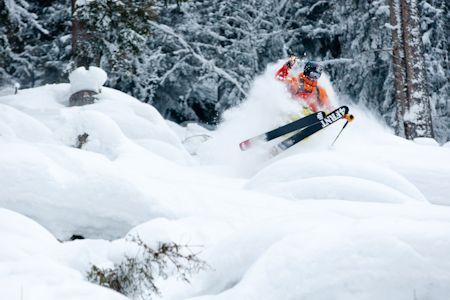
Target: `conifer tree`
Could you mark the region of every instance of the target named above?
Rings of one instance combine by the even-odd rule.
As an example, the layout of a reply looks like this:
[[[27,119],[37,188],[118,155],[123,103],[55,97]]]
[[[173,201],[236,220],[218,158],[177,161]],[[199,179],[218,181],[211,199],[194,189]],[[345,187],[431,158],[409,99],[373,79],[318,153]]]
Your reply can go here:
[[[34,57],[29,49],[36,44],[36,39],[43,35],[47,35],[48,31],[38,22],[38,16],[32,12],[30,3],[24,0],[0,0],[0,57],[1,61],[0,68],[0,86],[4,85],[13,81],[22,81],[35,83],[36,78],[34,68]]]
[[[406,136],[409,140],[418,137],[434,137],[431,115],[430,101],[426,83],[427,80],[420,24],[420,19],[417,0],[402,0],[401,5],[402,9],[403,31],[405,55],[406,75],[406,82],[408,99],[406,111],[404,117],[406,128]]]
[[[421,26],[423,33],[423,38],[425,57],[427,76],[428,90],[431,96],[431,105],[433,120],[433,130],[435,135],[435,139],[442,143],[450,140],[450,41],[447,36],[450,31],[450,3],[445,0],[424,0],[419,3]]]
[[[406,92],[406,74],[403,33],[403,29],[401,17],[401,9],[400,0],[389,0],[390,10],[390,17],[392,29],[393,57],[393,69],[396,107],[397,134],[401,137],[406,137],[405,127],[403,118],[406,108],[407,97]]]
[[[72,58],[77,67],[93,65],[116,72],[121,71],[127,73],[131,73],[131,62],[134,57],[140,55],[145,45],[146,37],[150,36],[150,27],[146,21],[155,18],[154,1],[138,0],[100,0],[90,1],[72,0],[73,22],[72,36],[73,40],[73,51]]]
[[[146,21],[155,17],[154,1],[138,0],[100,0],[90,1],[72,0],[72,57],[75,67],[83,66],[87,69],[92,65],[100,67],[110,73],[121,73],[128,77],[133,73],[132,66],[132,61],[141,54],[146,43],[146,39],[150,34],[150,28]],[[71,96],[70,105],[82,105],[93,102],[93,91],[81,91]]]
[[[391,24],[393,27],[392,37],[394,48],[394,69],[397,107],[397,116],[399,127],[399,133],[403,134],[402,129],[404,131],[406,138],[411,139],[418,137],[434,137],[431,115],[430,99],[427,89],[427,78],[423,48],[418,6],[416,0],[390,0]],[[401,127],[404,123],[404,129]]]

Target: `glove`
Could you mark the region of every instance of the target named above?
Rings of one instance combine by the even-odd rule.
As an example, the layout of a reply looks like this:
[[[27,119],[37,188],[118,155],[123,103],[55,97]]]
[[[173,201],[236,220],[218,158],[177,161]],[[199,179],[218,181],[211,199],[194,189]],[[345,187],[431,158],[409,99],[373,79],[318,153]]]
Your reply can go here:
[[[352,122],[354,120],[354,116],[351,114],[347,114],[343,117],[345,117],[345,120],[346,118],[348,122]]]
[[[297,57],[293,55],[292,55],[288,61],[287,63],[286,61],[286,65],[288,68],[292,68],[295,64],[297,60]]]

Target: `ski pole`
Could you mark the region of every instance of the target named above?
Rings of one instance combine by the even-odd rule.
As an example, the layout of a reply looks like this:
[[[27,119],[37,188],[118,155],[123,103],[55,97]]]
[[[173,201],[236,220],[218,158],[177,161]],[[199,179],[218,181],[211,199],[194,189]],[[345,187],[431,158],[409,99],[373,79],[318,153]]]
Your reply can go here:
[[[338,138],[349,122],[352,122],[354,120],[354,116],[352,114],[348,114],[344,117],[347,119],[347,122],[346,122],[341,130],[333,142],[331,146],[332,147]]]

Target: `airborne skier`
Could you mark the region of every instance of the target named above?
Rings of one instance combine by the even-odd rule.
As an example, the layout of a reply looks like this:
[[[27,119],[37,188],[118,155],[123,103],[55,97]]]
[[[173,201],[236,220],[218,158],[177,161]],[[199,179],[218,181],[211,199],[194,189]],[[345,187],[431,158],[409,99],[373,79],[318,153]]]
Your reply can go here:
[[[316,112],[322,110],[330,112],[336,109],[331,104],[326,92],[324,88],[318,85],[317,81],[320,77],[323,69],[318,63],[312,62],[307,62],[304,68],[304,71],[298,75],[298,78],[289,76],[286,76],[295,64],[297,60],[297,56],[291,56],[291,57],[276,74],[276,79],[285,82],[294,99],[300,101],[303,107],[311,112]]]
[[[293,122],[278,128],[246,140],[239,144],[241,150],[244,151],[250,148],[258,141],[269,141],[289,133],[301,130],[271,148],[269,152],[271,157],[275,156],[322,129],[342,119],[347,119],[347,122],[342,129],[350,122],[354,119],[353,115],[348,114],[349,108],[346,106],[342,106],[336,109],[332,106],[326,92],[322,87],[318,86],[317,81],[320,77],[323,69],[318,63],[312,62],[308,62],[305,66],[303,72],[296,77],[287,76],[288,72],[296,63],[298,57],[292,56],[275,75],[276,79],[285,82],[294,99],[299,101],[305,110],[302,113],[305,117]]]

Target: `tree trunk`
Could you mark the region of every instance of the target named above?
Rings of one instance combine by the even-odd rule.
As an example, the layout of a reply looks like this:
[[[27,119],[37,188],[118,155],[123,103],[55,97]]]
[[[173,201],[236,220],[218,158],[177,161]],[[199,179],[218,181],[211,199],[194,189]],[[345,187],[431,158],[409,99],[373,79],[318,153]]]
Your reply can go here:
[[[76,9],[76,5],[77,0],[72,0],[72,55],[75,61],[76,67],[84,66],[88,71],[89,69],[90,61],[83,55],[76,55],[80,52],[80,48],[84,47],[89,38],[87,35],[83,24],[73,17],[75,13]]]
[[[403,117],[406,109],[407,94],[406,93],[406,79],[404,55],[403,35],[401,13],[401,7],[400,0],[389,0],[390,12],[390,19],[392,27],[393,57],[394,86],[395,90],[396,108],[396,117],[398,125],[397,130],[397,135],[404,138],[406,137],[404,121]]]
[[[434,137],[432,126],[430,99],[427,89],[427,81],[425,63],[423,48],[422,38],[417,0],[401,0],[402,20],[405,56],[406,72],[406,82],[408,99],[404,116],[406,136],[409,140],[418,137]]]
[[[77,0],[72,0],[72,56],[74,59],[76,67],[84,67],[89,70],[90,61],[86,57],[85,55],[76,55],[80,52],[82,52],[82,48],[85,46],[88,41],[89,37],[85,32],[85,26],[74,17],[76,9],[76,5]],[[93,95],[98,93],[94,91],[88,91],[84,90],[72,94],[69,100],[69,106],[81,106],[94,103],[94,99]]]

